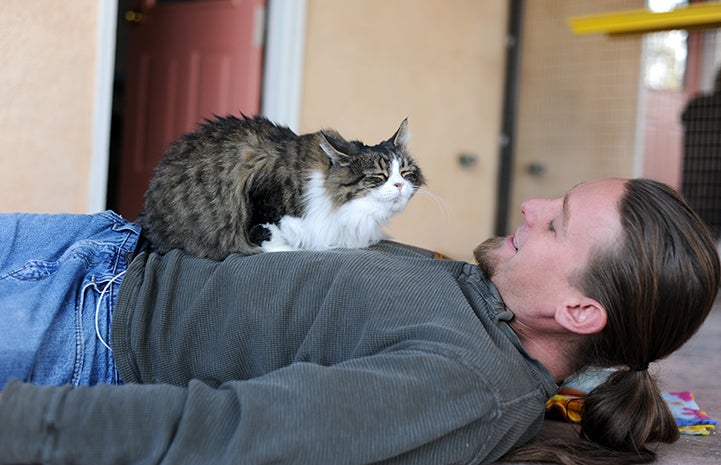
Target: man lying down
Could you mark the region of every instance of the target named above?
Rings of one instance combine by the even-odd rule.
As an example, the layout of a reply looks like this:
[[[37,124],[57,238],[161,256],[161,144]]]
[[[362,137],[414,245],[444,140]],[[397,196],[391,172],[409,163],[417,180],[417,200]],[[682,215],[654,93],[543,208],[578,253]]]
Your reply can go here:
[[[576,186],[560,199],[532,199],[521,204],[523,222],[510,237],[486,240],[474,250],[478,264],[436,259],[432,252],[388,241],[363,249],[233,255],[221,262],[197,258],[177,249],[164,254],[137,250],[140,228],[109,211],[94,215],[0,214],[0,324],[4,326],[0,345],[0,464],[249,464],[272,463],[340,464],[401,463],[413,464],[488,463],[499,459],[567,461],[581,464],[592,458],[618,464],[653,459],[648,443],[675,440],[679,432],[647,370],[648,364],[673,352],[697,331],[712,306],[720,281],[719,258],[708,231],[680,197],[668,187],[650,180],[605,179]],[[532,443],[541,426],[545,404],[565,377],[588,365],[623,367],[586,398],[582,436],[572,444]]]

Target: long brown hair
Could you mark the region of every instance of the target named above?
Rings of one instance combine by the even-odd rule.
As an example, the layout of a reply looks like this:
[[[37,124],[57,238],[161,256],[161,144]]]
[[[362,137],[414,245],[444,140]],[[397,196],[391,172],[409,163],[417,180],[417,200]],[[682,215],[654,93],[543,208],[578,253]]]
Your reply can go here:
[[[608,321],[604,330],[588,339],[576,354],[575,366],[622,367],[589,394],[584,403],[580,437],[570,442],[561,440],[533,443],[513,451],[504,459],[582,465],[647,463],[655,460],[655,453],[646,446],[651,442],[672,442],[679,438],[678,427],[647,368],[650,363],[668,356],[686,342],[698,329],[712,308],[721,280],[721,266],[716,248],[708,229],[677,192],[665,185],[648,179],[628,180],[619,208],[623,231],[621,239],[615,246],[594,252],[588,265],[577,277],[575,284],[581,291],[602,303],[607,312]]]

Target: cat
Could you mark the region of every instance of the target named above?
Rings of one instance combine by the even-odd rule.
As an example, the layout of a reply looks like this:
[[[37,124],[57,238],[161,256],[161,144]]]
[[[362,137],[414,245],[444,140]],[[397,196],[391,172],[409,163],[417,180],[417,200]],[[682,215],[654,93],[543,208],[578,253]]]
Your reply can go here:
[[[409,136],[407,118],[389,139],[370,147],[359,141],[347,141],[334,130],[326,130],[300,135],[261,116],[216,116],[199,125],[198,130],[184,135],[170,145],[160,162],[146,192],[144,209],[136,220],[154,250],[162,254],[177,247],[193,255],[220,261],[232,253],[248,255],[266,252],[366,247],[385,238],[383,228],[391,217],[401,212],[420,186],[425,183],[422,172],[407,150]]]

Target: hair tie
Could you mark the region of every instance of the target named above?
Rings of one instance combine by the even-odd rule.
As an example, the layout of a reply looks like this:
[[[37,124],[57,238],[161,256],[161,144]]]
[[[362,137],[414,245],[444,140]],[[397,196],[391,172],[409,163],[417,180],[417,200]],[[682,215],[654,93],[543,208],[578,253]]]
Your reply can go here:
[[[629,368],[632,370],[630,371],[638,372],[647,371],[649,367],[649,365],[647,362],[645,365],[638,367],[634,368]]]

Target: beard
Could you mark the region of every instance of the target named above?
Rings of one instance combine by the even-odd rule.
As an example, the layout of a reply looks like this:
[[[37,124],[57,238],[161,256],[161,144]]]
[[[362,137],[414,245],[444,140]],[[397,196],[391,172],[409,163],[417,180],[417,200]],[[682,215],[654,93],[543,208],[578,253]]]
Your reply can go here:
[[[489,279],[494,276],[499,259],[498,255],[495,252],[505,243],[505,238],[501,237],[495,237],[486,240],[476,247],[473,253],[479,267],[484,274]]]

